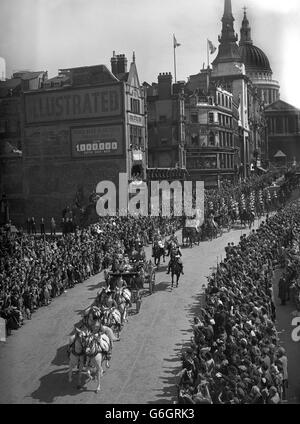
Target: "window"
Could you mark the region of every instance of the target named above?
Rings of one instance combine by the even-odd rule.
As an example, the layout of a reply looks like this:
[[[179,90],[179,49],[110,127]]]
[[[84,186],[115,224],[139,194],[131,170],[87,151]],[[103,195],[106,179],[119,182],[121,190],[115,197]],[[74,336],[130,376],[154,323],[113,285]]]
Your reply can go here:
[[[166,122],[167,120],[166,115],[160,115],[159,117],[159,121],[162,122]]]
[[[194,145],[199,145],[199,135],[197,134],[192,134],[191,137],[191,144]]]
[[[228,109],[228,96],[225,96],[225,105]]]
[[[214,121],[214,115],[211,111],[208,115],[209,119],[209,123],[213,123]]]
[[[211,131],[209,134],[209,145],[214,146],[215,144],[215,136],[214,132]]]
[[[210,96],[208,100],[209,105],[213,105],[213,100]]]
[[[135,148],[141,148],[142,146],[142,129],[143,128],[131,125],[130,126],[130,144]]]
[[[191,122],[194,123],[198,123],[198,114],[191,114]]]
[[[139,114],[140,112],[140,101],[138,99],[132,98],[130,100],[130,109],[132,113],[136,113]]]

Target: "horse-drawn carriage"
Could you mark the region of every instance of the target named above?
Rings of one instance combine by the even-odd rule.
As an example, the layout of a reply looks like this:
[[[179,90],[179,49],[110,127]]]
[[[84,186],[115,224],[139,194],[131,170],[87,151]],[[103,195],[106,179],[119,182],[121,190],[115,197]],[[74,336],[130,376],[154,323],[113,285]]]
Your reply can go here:
[[[132,291],[133,295],[141,290],[148,289],[149,293],[152,294],[154,290],[155,284],[155,272],[154,265],[150,262],[140,261],[136,263],[130,263],[126,270],[115,272],[108,272],[106,280],[106,283],[113,291],[118,284],[118,281],[121,279],[126,282],[127,287]]]

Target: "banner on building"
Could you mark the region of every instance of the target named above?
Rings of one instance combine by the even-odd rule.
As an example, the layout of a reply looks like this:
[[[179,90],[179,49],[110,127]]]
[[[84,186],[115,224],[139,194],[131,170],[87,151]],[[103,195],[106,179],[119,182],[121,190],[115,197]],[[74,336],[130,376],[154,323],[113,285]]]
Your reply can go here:
[[[25,119],[28,124],[32,123],[70,120],[88,118],[94,118],[107,117],[121,115],[123,109],[122,104],[122,99],[120,86],[107,86],[101,87],[51,92],[25,93]]]
[[[71,128],[72,157],[86,157],[118,155],[123,155],[123,136],[122,125],[111,125],[109,126],[96,126]]]

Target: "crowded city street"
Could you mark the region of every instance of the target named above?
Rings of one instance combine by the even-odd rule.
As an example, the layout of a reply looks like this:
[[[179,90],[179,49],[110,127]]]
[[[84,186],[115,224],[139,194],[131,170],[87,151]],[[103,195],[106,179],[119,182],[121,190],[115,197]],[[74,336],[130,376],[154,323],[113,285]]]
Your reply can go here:
[[[300,6],[295,2],[247,0],[242,6],[237,0],[197,0],[157,1],[89,0],[88,8],[83,0],[54,0],[3,1],[0,19],[0,405],[27,405],[99,405],[97,419],[142,422],[145,418],[203,421],[203,408],[196,405],[250,405],[300,404],[300,105],[295,84],[296,54],[300,38]]]
[[[0,362],[6,364],[5,368],[1,368],[1,379],[0,398],[1,402],[18,403],[172,403],[177,400],[177,392],[178,374],[181,369],[181,355],[185,346],[189,345],[192,335],[192,320],[199,312],[199,308],[204,305],[203,290],[207,283],[207,277],[215,270],[216,266],[224,257],[224,248],[230,243],[238,243],[242,234],[248,234],[249,230],[236,228],[211,241],[201,242],[199,246],[182,249],[184,266],[184,274],[180,279],[178,288],[170,288],[170,276],[166,274],[166,263],[161,265],[156,274],[155,292],[150,295],[145,294],[138,314],[133,306],[126,325],[122,331],[120,341],[114,343],[113,353],[110,368],[105,370],[100,393],[95,393],[95,382],[89,382],[80,390],[68,382],[68,360],[67,353],[68,337],[75,322],[80,321],[80,312],[92,303],[97,292],[104,283],[103,273],[97,274],[56,299],[52,304],[35,312],[33,319],[27,322],[20,330],[15,332],[0,349]],[[290,384],[289,397],[293,403],[300,403],[299,391],[300,379],[297,373],[297,356],[300,352],[300,345],[290,340],[292,305],[283,307],[278,305],[277,326],[289,356],[289,364]],[[146,256],[151,257],[151,249],[146,247]],[[264,219],[256,220],[254,228]],[[276,299],[276,285],[274,291]]]
[[[68,364],[67,351],[68,337],[74,325],[80,318],[79,313],[92,303],[100,286],[104,284],[103,273],[98,274],[59,297],[47,307],[39,309],[34,315],[31,321],[26,321],[25,325],[8,339],[6,344],[0,346],[0,362],[6,364],[5,368],[1,368],[0,402],[19,403],[45,402],[64,403],[91,403],[128,403],[171,402],[176,399],[176,374],[180,371],[181,361],[180,355],[184,343],[189,342],[192,335],[191,322],[201,300],[202,286],[206,284],[212,269],[225,253],[224,249],[228,242],[238,243],[241,233],[241,229],[233,230],[214,240],[205,242],[191,248],[182,249],[184,266],[184,273],[179,282],[179,287],[170,291],[171,278],[166,273],[166,263],[157,271],[155,291],[152,295],[143,297],[141,308],[138,314],[129,316],[129,321],[121,333],[121,340],[115,343],[110,369],[105,372],[102,382],[102,390],[100,394],[94,394],[94,383],[89,383],[85,390],[78,391],[74,382],[70,385],[67,378]],[[150,248],[147,249],[148,258],[150,255]]]

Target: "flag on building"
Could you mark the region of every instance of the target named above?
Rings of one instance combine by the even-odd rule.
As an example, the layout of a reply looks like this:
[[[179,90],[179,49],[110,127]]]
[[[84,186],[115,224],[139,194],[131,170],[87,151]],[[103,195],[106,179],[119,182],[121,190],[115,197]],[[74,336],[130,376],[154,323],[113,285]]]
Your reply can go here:
[[[210,54],[213,54],[216,50],[217,48],[213,45],[212,41],[208,40],[207,39],[209,48],[210,51]]]
[[[175,48],[179,46],[181,46],[181,44],[177,42],[175,35],[173,33],[173,38],[174,48]]]

